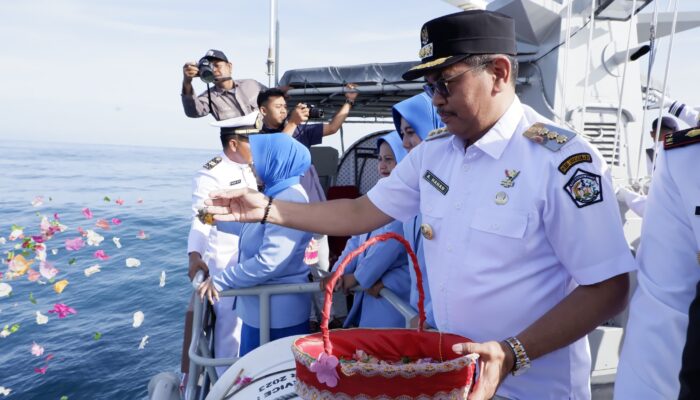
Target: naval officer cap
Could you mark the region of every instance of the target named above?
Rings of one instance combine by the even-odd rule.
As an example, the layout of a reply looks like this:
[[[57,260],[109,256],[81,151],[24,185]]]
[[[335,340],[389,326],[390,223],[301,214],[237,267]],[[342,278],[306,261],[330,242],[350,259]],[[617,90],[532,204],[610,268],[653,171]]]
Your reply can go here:
[[[262,116],[257,110],[251,113],[241,117],[232,118],[224,120],[209,123],[213,126],[219,127],[221,136],[236,134],[237,135],[249,135],[261,133],[262,125],[263,127]]]
[[[435,70],[444,68],[462,60],[472,55],[493,54],[499,54],[516,55],[515,27],[513,18],[500,13],[484,10],[469,10],[440,17],[427,22],[422,27],[420,37],[422,47],[419,52],[421,63],[413,67],[403,74],[403,80],[413,80]]]

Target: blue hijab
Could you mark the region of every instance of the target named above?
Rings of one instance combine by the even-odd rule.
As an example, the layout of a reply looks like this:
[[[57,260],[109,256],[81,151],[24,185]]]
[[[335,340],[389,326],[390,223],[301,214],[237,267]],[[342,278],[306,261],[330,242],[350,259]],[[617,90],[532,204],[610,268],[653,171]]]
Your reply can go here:
[[[403,146],[402,140],[397,131],[393,131],[381,137],[377,141],[377,154],[379,154],[379,149],[382,142],[386,142],[391,148],[394,154],[397,164],[407,155],[407,150]]]
[[[400,132],[401,116],[407,121],[422,140],[425,140],[429,132],[433,130],[444,126],[429,96],[425,93],[421,93],[395,104],[392,109],[393,119],[396,130]]]
[[[311,164],[311,158],[309,150],[303,145],[285,133],[274,133],[272,134],[256,134],[249,137],[251,152],[256,173],[265,185],[264,194],[274,196],[289,187],[300,182],[300,178],[309,168]]]

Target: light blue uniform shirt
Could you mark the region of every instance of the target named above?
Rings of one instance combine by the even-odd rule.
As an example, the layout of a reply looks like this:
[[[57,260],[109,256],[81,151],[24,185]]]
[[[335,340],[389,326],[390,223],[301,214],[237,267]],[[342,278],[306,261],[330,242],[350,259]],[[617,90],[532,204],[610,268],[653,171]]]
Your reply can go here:
[[[246,223],[241,226],[238,262],[229,266],[213,281],[217,289],[230,288],[242,288],[265,285],[296,283],[308,283],[309,268],[303,261],[305,250],[311,238],[310,233],[272,224]],[[289,294],[271,296],[271,328],[275,329],[297,325],[309,319],[311,304],[311,294]],[[257,296],[239,296],[235,307],[244,323],[255,328],[260,328],[259,313],[259,300]],[[295,184],[277,194],[275,198],[284,201],[307,203],[308,199],[301,185]]]
[[[403,223],[403,233],[406,240],[410,243],[413,250],[416,254],[421,272],[423,284],[423,290],[425,294],[424,307],[426,315],[426,323],[432,327],[436,327],[432,309],[432,302],[429,288],[428,277],[423,249],[423,238],[420,228],[422,221],[420,214],[413,218]],[[410,304],[413,309],[418,311],[418,300],[417,279],[411,259],[407,255],[408,264],[408,268],[410,275]]]
[[[402,244],[392,239],[371,246],[349,263],[346,267],[344,274],[354,273],[356,279],[363,290],[371,288],[377,281],[381,280],[386,288],[390,290],[407,303],[410,295],[410,277],[407,269],[406,252]],[[386,328],[405,326],[405,318],[383,297],[376,298],[362,291],[355,293],[352,307],[345,321],[345,328],[351,324],[356,324],[361,327]],[[389,232],[401,234],[402,228],[401,222],[395,221],[367,234],[352,236],[348,241],[344,250],[334,267],[334,271],[348,254],[356,249],[368,239]]]

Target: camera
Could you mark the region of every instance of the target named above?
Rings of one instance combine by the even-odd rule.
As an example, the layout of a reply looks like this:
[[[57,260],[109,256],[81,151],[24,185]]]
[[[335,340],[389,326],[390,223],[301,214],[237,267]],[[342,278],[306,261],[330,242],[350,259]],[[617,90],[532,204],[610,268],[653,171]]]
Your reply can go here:
[[[201,80],[207,83],[214,83],[216,79],[213,70],[213,66],[211,60],[207,58],[201,58],[198,63],[199,75]]]
[[[320,108],[314,105],[308,105],[309,111],[309,118],[312,119],[316,119],[323,118],[325,114],[324,108]]]

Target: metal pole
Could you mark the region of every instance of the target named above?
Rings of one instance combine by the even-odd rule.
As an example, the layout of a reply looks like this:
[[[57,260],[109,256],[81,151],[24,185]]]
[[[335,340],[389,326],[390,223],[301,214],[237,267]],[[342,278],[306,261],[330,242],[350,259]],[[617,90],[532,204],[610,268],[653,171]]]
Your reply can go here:
[[[280,26],[278,16],[279,15],[278,10],[278,4],[279,3],[275,2],[275,33],[276,37],[275,42],[276,46],[275,47],[275,76],[274,83],[275,81],[275,86],[279,86],[279,63],[280,57],[279,59],[280,43]]]
[[[268,51],[267,64],[268,86],[272,86],[273,79],[275,67],[275,55],[276,53],[275,48],[276,48],[275,44],[276,34],[275,30],[276,15],[275,17],[276,9],[276,0],[270,0],[270,14],[269,37],[269,46]]]
[[[571,22],[572,16],[572,10],[573,0],[570,0],[567,7],[566,22],[565,41],[564,60],[562,86],[561,104],[560,109],[560,113],[559,117],[561,121],[566,121],[566,94],[568,87],[568,70],[569,72],[568,64],[570,49]]]
[[[590,23],[589,34],[587,45],[587,52],[585,65],[584,82],[583,93],[582,110],[580,127],[579,129],[582,134],[584,132],[585,124],[585,120],[588,83],[589,81],[590,54],[591,50],[590,49],[593,38],[593,34],[595,25],[595,8],[596,0],[591,0],[591,11],[589,23]]]
[[[676,0],[673,19],[672,23],[670,39],[665,72],[664,77],[662,93],[662,99],[666,97],[668,81],[668,77],[670,69],[673,46],[677,21],[678,7],[680,0]],[[655,169],[656,162],[658,153],[657,150],[656,142],[659,136],[661,128],[661,121],[664,111],[663,103],[659,108],[659,113],[657,125],[654,135],[654,155],[652,165],[652,176]],[[669,1],[670,6],[670,0]]]
[[[270,320],[271,316],[270,309],[270,294],[265,292],[259,294],[260,313],[259,340],[259,346],[262,346],[270,341]]]
[[[620,135],[622,112],[622,107],[623,97],[626,80],[627,69],[629,62],[630,48],[632,32],[633,27],[636,27],[636,18],[633,11],[636,9],[637,0],[633,0],[632,5],[632,14],[629,21],[629,27],[626,46],[625,60],[622,77],[622,81],[619,96],[615,135],[613,144],[612,161],[611,167],[614,165],[616,153],[618,150],[618,146]],[[632,168],[631,164],[627,129],[625,127],[625,137],[626,163],[628,179],[632,177]]]

